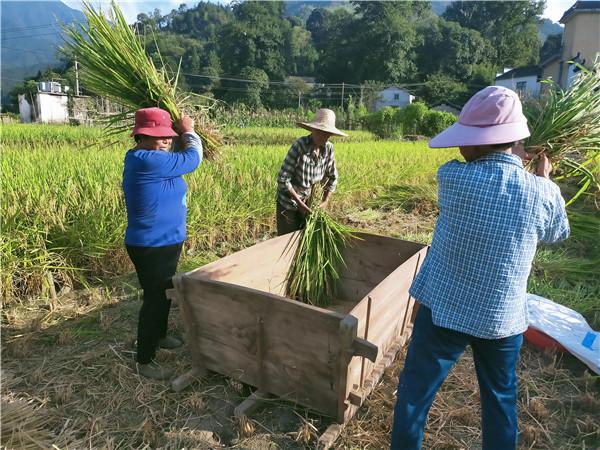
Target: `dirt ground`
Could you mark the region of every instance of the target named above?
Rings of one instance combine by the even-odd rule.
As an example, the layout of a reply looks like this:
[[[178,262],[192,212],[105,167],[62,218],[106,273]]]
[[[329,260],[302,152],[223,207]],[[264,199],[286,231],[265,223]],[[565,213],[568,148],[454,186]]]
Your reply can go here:
[[[244,424],[232,420],[233,408],[252,392],[249,387],[214,373],[180,393],[171,393],[166,383],[147,381],[133,371],[134,336],[140,302],[131,287],[134,278],[130,277],[108,287],[63,293],[55,310],[31,311],[27,307],[5,310],[2,319],[2,444],[9,448],[37,448],[90,449],[295,449],[314,448],[318,436],[332,423],[330,419],[282,401],[271,401]],[[519,367],[520,449],[600,449],[600,381],[571,358],[541,353],[525,345]],[[423,449],[478,449],[480,445],[478,389],[471,354],[467,351],[452,371],[437,397],[429,415]],[[341,449],[383,449],[388,448],[396,386],[404,355],[403,350],[356,416],[345,428],[335,447]],[[433,225],[433,215],[425,219],[410,213],[364,210],[352,212],[345,217],[349,223],[372,232],[426,242]],[[159,351],[158,360],[182,373],[191,367],[188,351]],[[171,313],[171,325],[175,334],[183,334],[177,310]]]

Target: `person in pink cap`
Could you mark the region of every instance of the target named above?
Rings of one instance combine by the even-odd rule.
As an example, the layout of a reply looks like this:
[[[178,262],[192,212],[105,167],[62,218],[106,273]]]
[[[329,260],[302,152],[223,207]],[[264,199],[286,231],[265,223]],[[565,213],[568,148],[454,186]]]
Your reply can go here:
[[[181,176],[195,170],[202,160],[202,142],[194,130],[194,121],[188,117],[181,117],[172,127],[170,113],[158,108],[143,108],[135,113],[135,125],[131,134],[136,142],[136,146],[127,152],[124,163],[123,186],[128,221],[125,236],[125,243],[128,254],[135,267],[140,284],[143,290],[143,303],[139,313],[136,362],[139,373],[153,379],[168,379],[172,374],[171,370],[162,367],[154,360],[157,347],[173,349],[182,345],[181,341],[167,335],[168,318],[171,302],[166,296],[166,289],[172,287],[171,278],[175,274],[183,243],[186,238],[186,197],[187,185]],[[170,152],[174,137],[184,146],[181,151]]]
[[[489,86],[477,93],[464,105],[458,122],[429,141],[432,148],[458,147],[466,162],[451,161],[443,165],[437,172],[439,213],[430,250],[410,289],[411,294],[419,306],[405,363],[399,382],[392,431],[391,448],[395,450],[420,449],[422,442],[424,425],[433,400],[449,371],[469,344],[472,350],[480,389],[483,450],[509,450],[517,448],[517,386],[516,367],[524,332],[528,326],[526,295],[527,281],[538,242],[556,242],[568,238],[569,228],[565,206],[559,187],[550,180],[551,165],[545,155],[540,155],[536,175],[524,170],[522,160],[526,155],[520,142],[530,135],[517,93],[500,86]]]

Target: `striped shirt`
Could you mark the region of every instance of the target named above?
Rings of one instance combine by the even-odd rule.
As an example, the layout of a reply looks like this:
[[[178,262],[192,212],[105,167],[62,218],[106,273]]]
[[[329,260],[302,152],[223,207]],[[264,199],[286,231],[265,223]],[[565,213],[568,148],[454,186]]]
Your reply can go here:
[[[277,180],[278,184],[277,200],[286,210],[297,210],[297,204],[289,193],[289,187],[293,188],[304,202],[310,194],[313,185],[319,182],[324,182],[324,189],[334,193],[337,184],[338,178],[333,146],[331,142],[326,142],[320,149],[318,156],[310,135],[297,139],[289,150],[282,164]]]
[[[468,163],[453,161],[447,163],[438,170],[439,213],[430,250],[410,290],[411,295],[421,303],[431,309],[435,325],[486,339],[499,339],[524,332],[529,327],[526,295],[527,282],[538,241],[550,243],[566,239],[570,231],[564,203],[559,187],[548,179],[525,172],[518,156],[497,152]]]

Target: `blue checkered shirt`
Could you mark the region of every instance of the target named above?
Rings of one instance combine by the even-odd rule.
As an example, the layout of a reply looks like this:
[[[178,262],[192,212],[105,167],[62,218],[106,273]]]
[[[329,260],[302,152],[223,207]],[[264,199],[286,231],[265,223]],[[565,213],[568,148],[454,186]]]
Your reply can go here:
[[[430,250],[410,290],[411,296],[432,310],[433,324],[485,339],[499,339],[524,332],[528,326],[528,315],[526,297],[527,282],[538,241],[550,243],[565,240],[570,232],[564,202],[558,186],[546,178],[536,176],[527,172],[518,156],[497,152],[468,163],[450,161],[439,169],[437,175],[439,194],[439,213]]]

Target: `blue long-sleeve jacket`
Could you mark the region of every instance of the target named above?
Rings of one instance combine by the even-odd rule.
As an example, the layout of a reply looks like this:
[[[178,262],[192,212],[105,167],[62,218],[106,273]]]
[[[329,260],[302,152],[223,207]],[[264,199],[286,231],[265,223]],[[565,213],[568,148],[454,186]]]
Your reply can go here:
[[[133,246],[156,247],[171,245],[183,242],[186,238],[186,219],[187,215],[186,198],[187,186],[181,175],[195,171],[202,159],[202,144],[200,138],[194,133],[184,133],[182,137],[186,150],[179,152],[171,152],[156,150],[135,149],[128,151],[125,157],[122,183],[127,211],[128,223],[125,235],[125,244]]]

